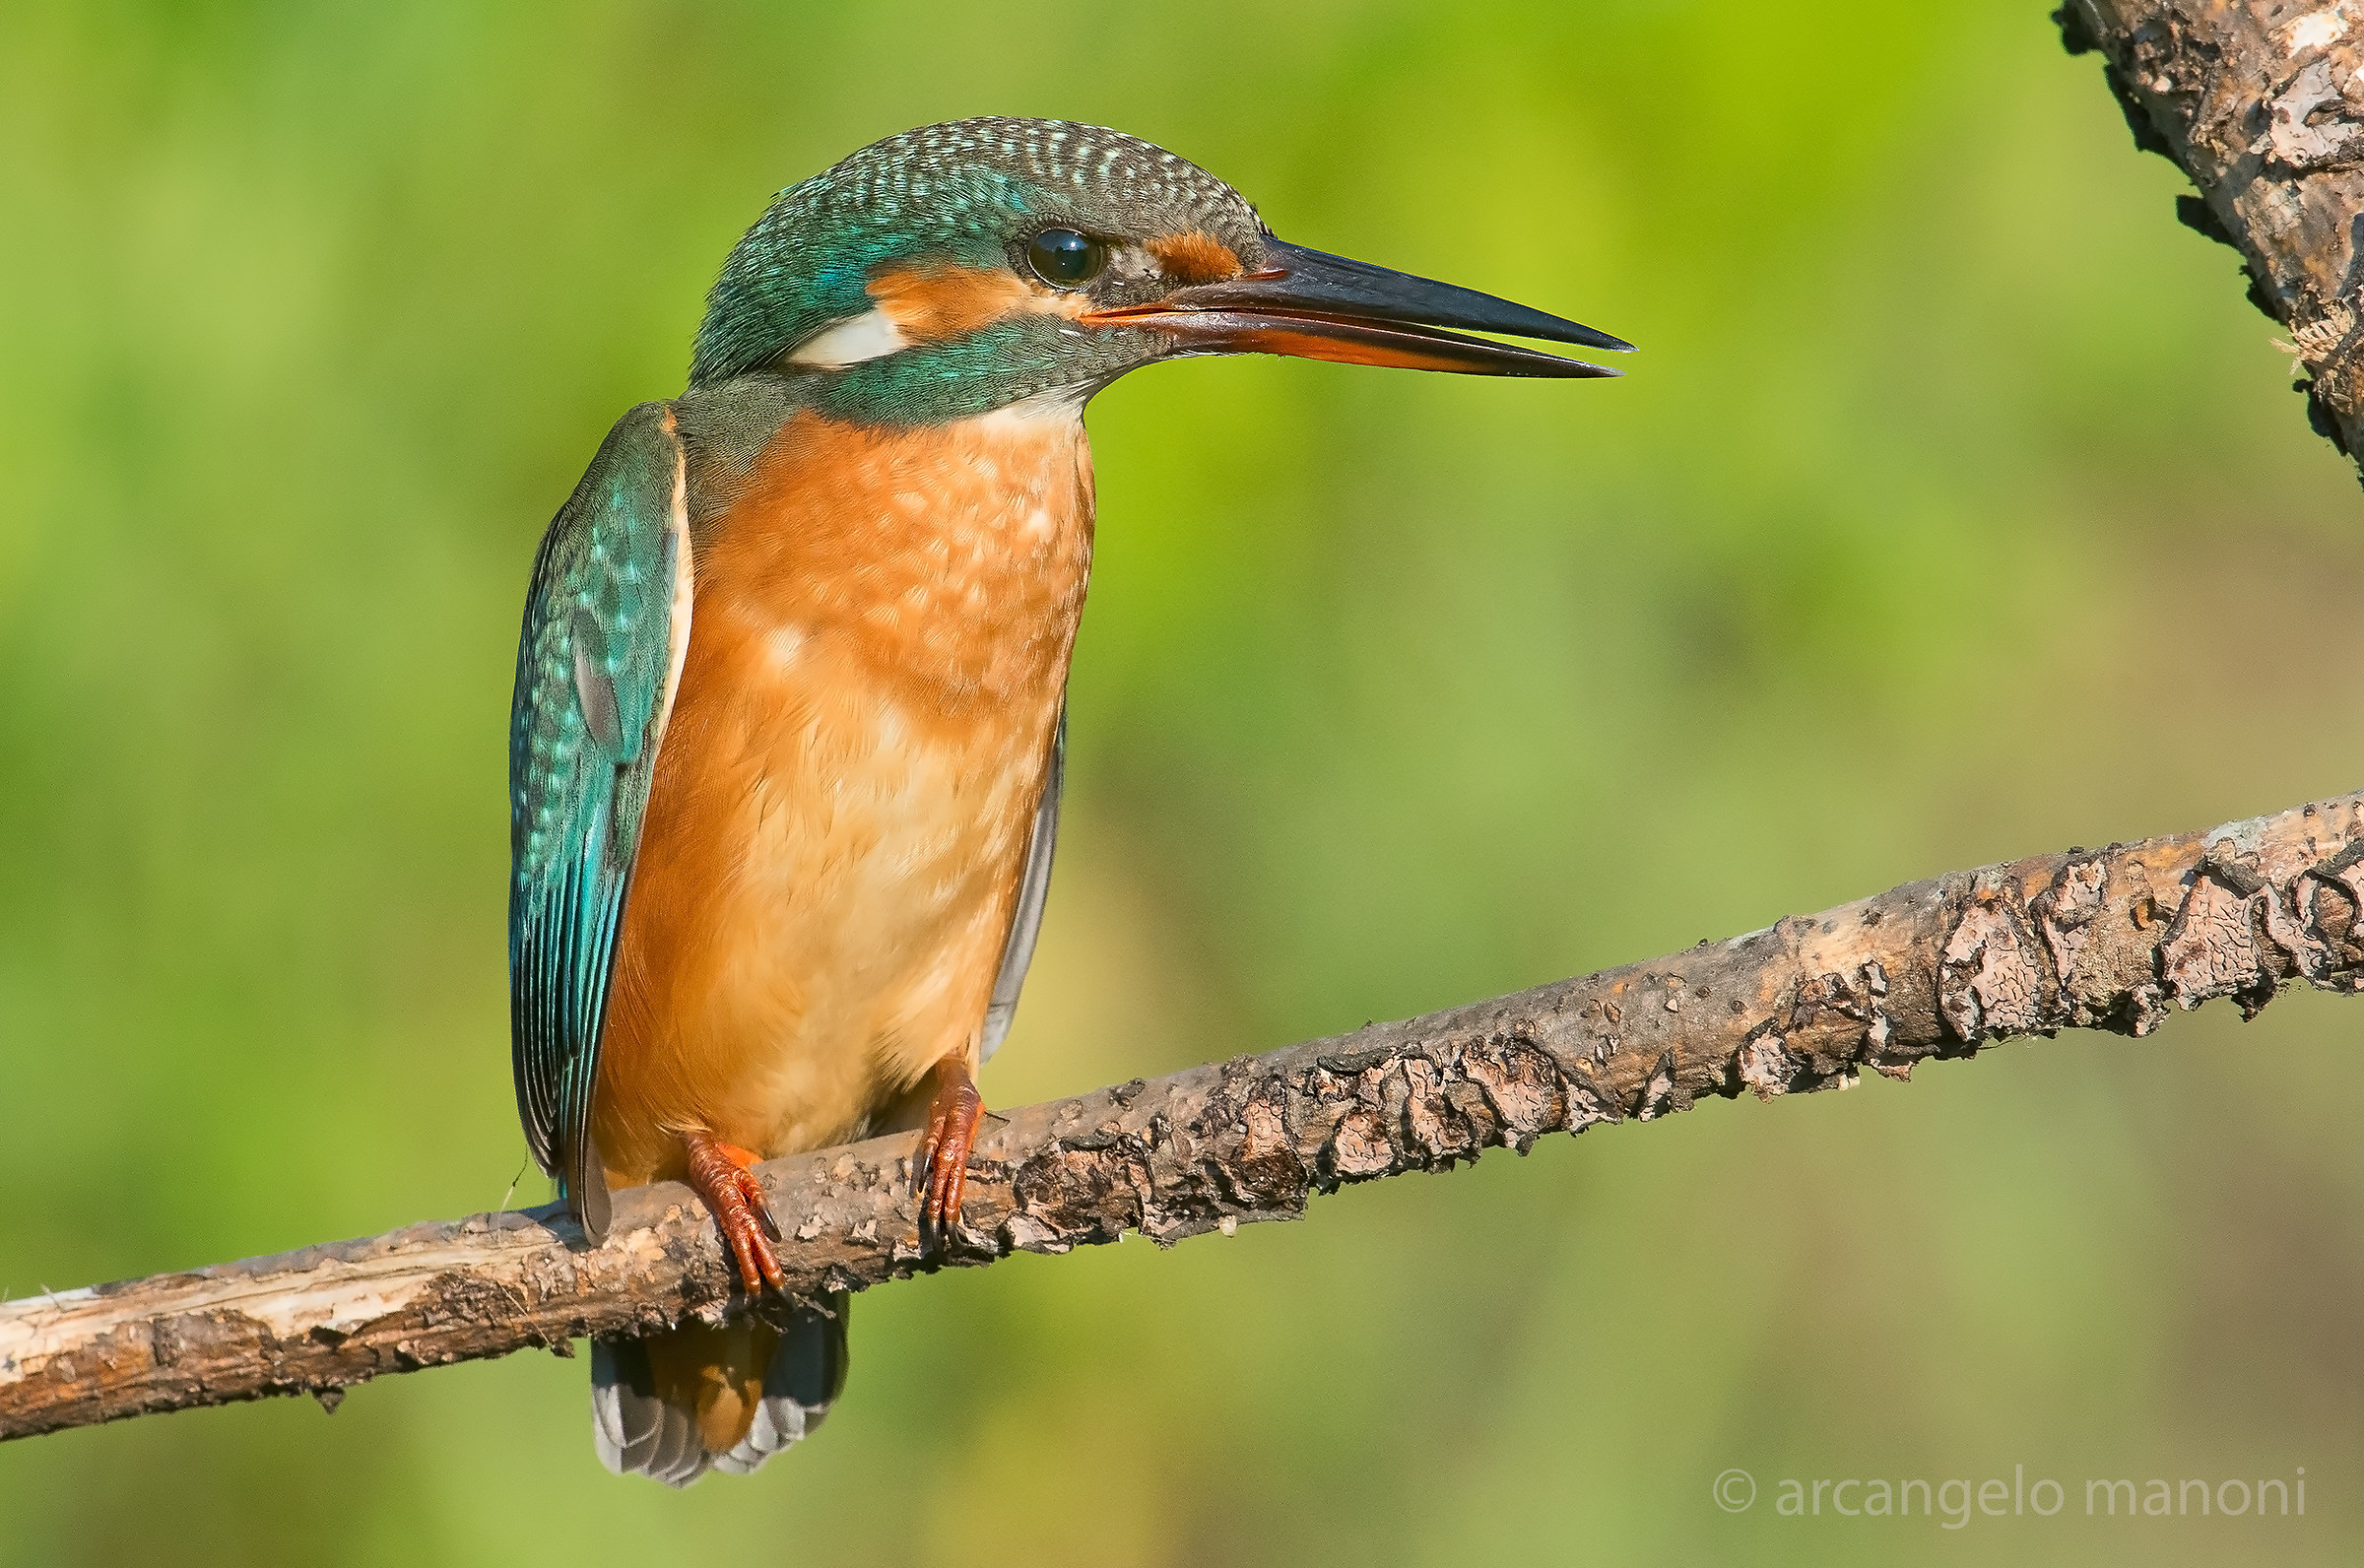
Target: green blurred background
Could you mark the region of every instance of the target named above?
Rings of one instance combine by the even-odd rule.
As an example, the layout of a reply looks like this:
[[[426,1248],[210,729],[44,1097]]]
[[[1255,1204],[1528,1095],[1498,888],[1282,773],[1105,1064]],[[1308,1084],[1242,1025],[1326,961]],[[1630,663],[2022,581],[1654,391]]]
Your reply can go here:
[[[0,21],[0,1283],[19,1296],[496,1207],[521,1163],[505,1052],[503,740],[519,602],[537,535],[622,409],[678,390],[705,284],[770,193],[886,132],[980,111],[1082,117],[1157,139],[1240,185],[1281,235],[1561,308],[1644,346],[1621,383],[1499,383],[1257,359],[1160,368],[1096,401],[1101,544],[1073,684],[1072,806],[1035,980],[987,1098],[1011,1105],[1636,959],[1951,868],[2269,811],[2364,780],[2351,679],[2364,652],[2364,505],[2352,468],[2314,436],[2229,253],[2174,224],[2175,171],[2134,152],[2094,60],[2066,57],[2040,0],[1927,3],[1080,7],[483,6],[9,5]],[[13,1564],[547,1562],[2354,1561],[2364,1550],[2364,1173],[2356,1156],[2358,1004],[2296,995],[2248,1027],[2217,1010],[2139,1042],[2078,1036],[1773,1107],[1729,1103],[1318,1202],[1306,1223],[897,1283],[857,1304],[853,1384],[823,1435],[757,1476],[670,1493],[597,1468],[581,1363],[531,1354],[364,1386],[331,1418],[303,1400],[147,1419],[0,1448],[0,1559]],[[2011,1476],[2068,1484],[2059,1519],[1780,1519],[1780,1478]],[[2085,1521],[2082,1477],[2284,1477],[2306,1470],[2306,1519]],[[1756,1507],[1727,1516],[1709,1486],[1729,1467],[1757,1476]]]

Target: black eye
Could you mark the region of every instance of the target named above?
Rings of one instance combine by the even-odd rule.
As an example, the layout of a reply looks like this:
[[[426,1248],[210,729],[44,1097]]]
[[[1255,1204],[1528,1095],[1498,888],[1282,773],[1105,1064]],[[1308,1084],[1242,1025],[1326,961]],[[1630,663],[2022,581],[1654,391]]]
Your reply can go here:
[[[1100,241],[1071,229],[1051,229],[1036,234],[1027,244],[1027,259],[1035,273],[1045,282],[1059,288],[1076,288],[1086,284],[1102,270],[1106,261],[1106,245]]]

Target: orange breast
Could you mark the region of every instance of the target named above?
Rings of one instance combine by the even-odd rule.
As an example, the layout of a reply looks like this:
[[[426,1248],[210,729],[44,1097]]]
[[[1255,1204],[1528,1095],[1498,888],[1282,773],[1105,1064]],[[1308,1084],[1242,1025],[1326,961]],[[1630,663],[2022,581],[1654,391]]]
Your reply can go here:
[[[772,1156],[845,1139],[947,1055],[974,1053],[1042,783],[1088,570],[1092,527],[1090,458],[1076,409],[1012,409],[949,426],[882,433],[798,414],[765,450],[731,508],[697,543],[690,643],[656,769],[622,938],[594,1117],[603,1156],[619,1184],[680,1175],[679,1133],[694,1129]]]

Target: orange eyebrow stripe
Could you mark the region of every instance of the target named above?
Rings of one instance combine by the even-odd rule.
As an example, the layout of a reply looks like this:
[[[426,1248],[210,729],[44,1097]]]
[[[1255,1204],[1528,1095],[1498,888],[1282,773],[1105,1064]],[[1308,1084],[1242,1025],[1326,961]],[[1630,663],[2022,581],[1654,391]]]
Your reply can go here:
[[[1224,243],[1203,230],[1191,230],[1150,239],[1147,246],[1168,278],[1189,285],[1230,280],[1239,277],[1244,269],[1235,253]]]
[[[923,266],[881,270],[870,279],[866,290],[880,309],[905,338],[915,343],[939,342],[971,333],[1032,303],[1032,290],[1010,270]]]

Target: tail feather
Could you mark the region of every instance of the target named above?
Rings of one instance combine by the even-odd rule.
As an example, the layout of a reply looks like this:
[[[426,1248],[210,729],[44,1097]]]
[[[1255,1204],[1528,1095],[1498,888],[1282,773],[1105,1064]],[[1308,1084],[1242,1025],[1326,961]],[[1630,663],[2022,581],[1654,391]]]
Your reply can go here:
[[[767,1459],[817,1429],[843,1386],[847,1370],[847,1299],[841,1292],[796,1310],[785,1332],[748,1319],[716,1329],[694,1324],[645,1337],[594,1340],[592,1362],[594,1440],[603,1464],[615,1473],[642,1473],[679,1488],[713,1468],[728,1473],[750,1473]]]
[[[729,1473],[751,1473],[768,1458],[817,1430],[843,1387],[849,1364],[847,1340],[847,1296],[839,1292],[828,1299],[825,1310],[800,1309],[769,1358],[762,1385],[745,1435],[728,1450],[712,1456],[712,1466]]]
[[[704,1450],[695,1433],[695,1410],[658,1396],[646,1340],[594,1340],[592,1362],[595,1445],[605,1466],[615,1473],[643,1473],[677,1487],[696,1478],[704,1467]]]

